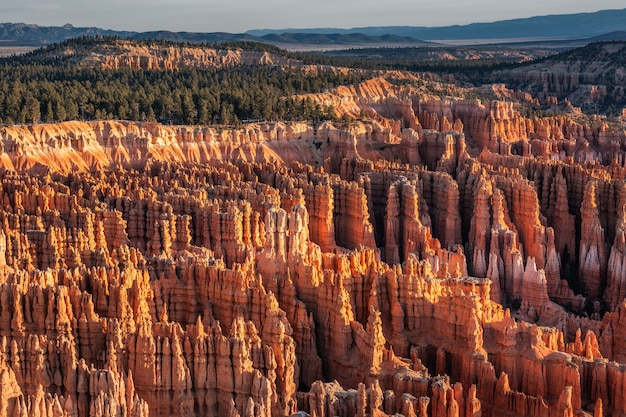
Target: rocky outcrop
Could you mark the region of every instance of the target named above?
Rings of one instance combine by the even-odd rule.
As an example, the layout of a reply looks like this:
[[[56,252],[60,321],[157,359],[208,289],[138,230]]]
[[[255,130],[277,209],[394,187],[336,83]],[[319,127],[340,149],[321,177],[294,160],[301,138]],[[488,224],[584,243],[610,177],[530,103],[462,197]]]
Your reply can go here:
[[[198,415],[261,416],[318,415],[494,416],[619,415],[626,413],[624,398],[626,326],[623,281],[625,170],[620,161],[622,135],[561,118],[529,119],[520,115],[513,104],[434,98],[379,79],[344,90],[346,111],[368,111],[370,119],[347,124],[267,123],[227,129],[120,122],[80,122],[3,128],[1,140],[0,201],[0,415]]]
[[[626,282],[624,281],[626,264],[626,237],[625,233],[626,223],[626,212],[624,206],[621,211],[622,216],[618,221],[614,243],[612,247],[607,266],[607,286],[605,292],[605,299],[610,309],[613,310],[626,298],[626,290],[625,286]]]
[[[586,186],[581,207],[581,236],[579,260],[580,264],[579,266],[583,282],[582,283],[585,293],[592,298],[596,298],[600,296],[605,283],[606,265],[607,260],[605,249],[605,241],[604,230],[600,224],[598,206],[596,194],[596,186],[594,182],[588,182]]]
[[[127,68],[137,70],[179,70],[185,68],[219,68],[237,65],[301,65],[300,61],[288,59],[282,56],[261,51],[246,51],[234,48],[230,49],[219,49],[203,46],[181,45],[156,43],[148,41],[144,42],[136,42],[119,39],[112,42],[99,44],[90,51],[69,48],[61,52],[65,58],[70,57],[81,65],[90,66],[96,66],[106,69],[114,69]]]
[[[624,92],[621,82],[623,78],[623,58],[625,51],[623,42],[597,42],[588,45],[575,52],[565,53],[557,58],[549,59],[542,63],[536,63],[520,68],[498,71],[492,75],[500,82],[506,79],[528,91],[548,104],[550,97],[557,102],[569,102],[586,110],[596,111],[611,102],[615,103],[623,100]]]

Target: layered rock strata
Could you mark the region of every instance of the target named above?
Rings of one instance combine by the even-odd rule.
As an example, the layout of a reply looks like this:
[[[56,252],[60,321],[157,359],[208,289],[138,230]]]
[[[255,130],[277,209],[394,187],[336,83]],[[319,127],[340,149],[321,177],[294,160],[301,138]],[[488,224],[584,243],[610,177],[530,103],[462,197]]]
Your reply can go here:
[[[372,120],[350,124],[250,124],[236,130],[109,121],[5,128],[1,135],[0,214],[0,415],[82,416],[107,415],[288,416],[300,412],[318,416],[544,416],[623,415],[626,411],[624,278],[624,133],[602,126],[591,128],[563,118],[526,119],[510,103],[444,100],[401,93],[401,87],[374,81],[346,92],[346,102],[372,114]],[[365,91],[377,92],[377,100],[349,101]],[[599,139],[598,131],[620,147]]]

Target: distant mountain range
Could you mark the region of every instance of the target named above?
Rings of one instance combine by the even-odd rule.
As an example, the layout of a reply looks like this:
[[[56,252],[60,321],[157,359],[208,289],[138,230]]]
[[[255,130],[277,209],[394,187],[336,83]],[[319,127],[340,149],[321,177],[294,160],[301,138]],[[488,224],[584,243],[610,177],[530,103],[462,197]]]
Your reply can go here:
[[[434,41],[439,40],[512,39],[523,38],[528,39],[533,38],[537,39],[544,38],[589,38],[617,31],[626,31],[626,9],[619,10],[606,10],[590,13],[569,14],[541,16],[499,21],[491,23],[477,23],[440,27],[396,26],[374,27],[360,27],[349,29],[328,28],[308,29],[263,29],[247,31],[247,35],[262,36],[273,33],[292,33],[343,34],[360,33],[372,36],[378,36],[386,34],[416,38],[417,39]]]
[[[281,34],[268,34],[261,36],[256,36],[248,34],[233,34],[221,32],[204,33],[160,31],[142,32],[120,31],[109,30],[91,27],[75,27],[68,24],[61,27],[47,27],[30,24],[18,23],[0,23],[0,46],[41,46],[63,41],[67,39],[85,36],[116,36],[136,40],[155,39],[176,42],[207,43],[216,43],[242,41],[254,41],[281,46],[298,45],[338,46],[383,45],[422,46],[431,44],[414,38],[394,35],[368,35],[356,33],[344,34],[289,33]]]
[[[347,47],[366,46],[424,46],[433,44],[425,41],[466,40],[504,41],[584,39],[593,38],[611,40],[618,38],[623,39],[626,34],[626,9],[619,10],[606,10],[589,13],[543,16],[486,23],[475,23],[461,26],[429,27],[396,26],[384,27],[366,27],[347,29],[321,28],[317,29],[268,29],[252,30],[242,34],[234,34],[221,32],[205,33],[161,31],[143,32],[119,31],[90,27],[75,27],[69,24],[59,27],[48,27],[22,23],[0,23],[0,46],[41,46],[81,36],[116,36],[133,39],[158,39],[178,42],[207,43],[241,41],[254,41],[272,44],[283,47],[298,45]]]
[[[127,37],[135,35],[136,32],[109,30],[93,27],[85,27],[81,28],[75,27],[69,24],[59,27],[53,27],[39,26],[34,24],[16,23],[0,23],[0,46],[39,46],[59,42],[71,38],[83,36],[116,36]]]

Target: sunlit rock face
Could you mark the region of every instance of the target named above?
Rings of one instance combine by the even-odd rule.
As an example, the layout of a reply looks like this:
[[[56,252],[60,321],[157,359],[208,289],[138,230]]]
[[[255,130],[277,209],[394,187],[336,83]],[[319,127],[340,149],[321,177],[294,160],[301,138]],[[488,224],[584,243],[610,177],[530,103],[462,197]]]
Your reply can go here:
[[[243,125],[235,129],[105,121],[3,128],[0,139],[0,416],[289,416],[299,411],[317,416],[530,416],[619,415],[626,413],[626,324],[626,280],[624,132],[605,124],[585,125],[565,117],[524,119],[511,103],[440,99],[379,79],[312,98],[322,101],[341,99],[337,111],[367,117],[348,123],[275,123]]]

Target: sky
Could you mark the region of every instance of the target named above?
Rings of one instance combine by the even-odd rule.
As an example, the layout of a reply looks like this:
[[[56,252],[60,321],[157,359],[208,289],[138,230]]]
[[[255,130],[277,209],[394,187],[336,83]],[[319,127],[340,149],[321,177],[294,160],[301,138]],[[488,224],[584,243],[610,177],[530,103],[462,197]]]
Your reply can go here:
[[[442,26],[502,20],[551,14],[564,14],[590,12],[606,9],[622,9],[626,7],[624,0],[510,0],[450,0],[446,1],[400,0],[134,0],[19,0],[5,2],[0,7],[0,22],[37,24],[43,26],[61,26],[68,23],[78,27],[92,26],[107,29],[138,31],[164,30],[198,32],[220,32],[241,33],[253,29],[310,28],[348,28],[366,26]]]

